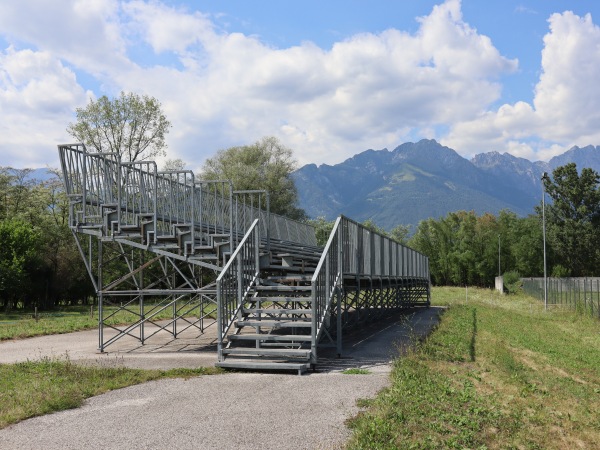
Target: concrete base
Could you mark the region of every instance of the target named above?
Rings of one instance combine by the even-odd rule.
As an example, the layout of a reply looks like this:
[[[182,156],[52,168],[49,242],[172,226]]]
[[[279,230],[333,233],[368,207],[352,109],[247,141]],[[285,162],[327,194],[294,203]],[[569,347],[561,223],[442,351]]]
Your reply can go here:
[[[502,294],[504,294],[504,287],[503,280],[503,276],[498,276],[500,277],[495,277],[495,290],[499,291]]]

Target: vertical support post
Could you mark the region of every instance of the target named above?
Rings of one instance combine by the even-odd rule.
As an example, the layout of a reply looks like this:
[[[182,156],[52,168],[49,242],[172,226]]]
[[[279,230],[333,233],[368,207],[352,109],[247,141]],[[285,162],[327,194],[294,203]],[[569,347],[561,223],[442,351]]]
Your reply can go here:
[[[547,310],[547,305],[548,301],[547,294],[548,289],[547,272],[547,267],[546,244],[546,235],[545,212],[545,182],[548,178],[547,172],[544,172],[542,178],[542,209],[543,215],[542,219],[543,231],[543,248],[544,270],[544,309]]]
[[[242,264],[243,252],[240,252],[237,256],[237,262],[236,260],[237,270],[237,287],[238,309],[238,319],[242,321],[243,315],[242,309],[243,299],[242,300],[243,293],[243,274],[242,270],[243,268]]]
[[[270,228],[270,223],[271,225],[270,216],[270,195],[268,191],[266,191],[266,208],[267,212],[266,225],[266,230],[267,248],[266,246],[267,252],[270,252],[271,248],[270,243],[270,235],[271,237]]]
[[[172,307],[173,321],[173,325],[172,329],[173,329],[172,333],[174,338],[178,337],[177,336],[177,297],[178,296],[174,295],[174,299]]]
[[[344,226],[339,226],[337,233],[337,256],[338,286],[336,290],[337,304],[337,328],[336,345],[338,357],[341,357],[342,353],[342,306],[341,308],[342,295],[341,291],[343,288],[344,277],[343,256],[343,251],[342,249],[344,241]]]
[[[140,310],[140,321],[141,319],[140,328],[140,340],[142,345],[144,345],[145,337],[144,324],[145,326],[145,316],[144,295],[140,294],[139,302]],[[144,269],[142,268],[139,275],[139,288],[143,293],[144,285],[144,274],[143,276]],[[140,251],[139,261],[140,267],[143,267],[143,253]]]
[[[233,211],[234,207],[233,200],[233,185],[231,181],[229,181],[229,194],[230,216],[230,227],[229,225],[230,233],[230,252],[232,255],[237,247],[237,239],[234,243],[234,236]],[[223,195],[223,199],[225,199],[225,195]],[[237,215],[237,208],[236,213]]]
[[[217,350],[218,354],[217,356],[219,362],[223,361],[222,345],[223,335],[223,328],[222,324],[224,313],[223,315],[223,310],[222,285],[222,281],[218,278],[216,287],[217,293]]]
[[[102,240],[98,238],[98,278],[97,285],[98,307],[99,312],[98,316],[99,332],[99,350],[102,354],[104,351],[103,328],[103,295],[102,288],[103,290],[102,269],[102,255],[103,251],[102,246]]]

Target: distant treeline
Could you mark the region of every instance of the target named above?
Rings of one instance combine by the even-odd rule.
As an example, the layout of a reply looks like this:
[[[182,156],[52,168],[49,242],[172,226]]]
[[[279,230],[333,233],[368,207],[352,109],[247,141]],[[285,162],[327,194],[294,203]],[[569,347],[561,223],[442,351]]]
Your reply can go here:
[[[95,293],[68,226],[68,201],[58,175],[46,181],[33,180],[29,178],[31,170],[0,167],[0,309],[9,310],[16,308],[23,309],[52,309],[58,306],[86,303],[93,300]]]
[[[68,225],[69,204],[59,176],[45,181],[30,180],[31,169],[0,168],[0,309],[50,309],[65,305],[86,304],[94,301],[95,293]],[[422,221],[409,239],[409,226],[399,225],[388,234],[397,241],[405,243],[429,257],[432,281],[435,285],[463,285],[492,286],[494,278],[500,273],[530,277],[542,276],[544,267],[541,202],[532,214],[524,218],[506,210],[497,215],[461,211],[449,213],[446,217]],[[591,169],[583,169],[579,174],[574,163],[557,168],[544,182],[548,196],[545,212],[547,235],[547,264],[549,276],[562,277],[600,276],[600,176]],[[320,218],[309,222],[316,226],[319,242],[326,242],[333,224]],[[384,234],[371,220],[363,224]]]

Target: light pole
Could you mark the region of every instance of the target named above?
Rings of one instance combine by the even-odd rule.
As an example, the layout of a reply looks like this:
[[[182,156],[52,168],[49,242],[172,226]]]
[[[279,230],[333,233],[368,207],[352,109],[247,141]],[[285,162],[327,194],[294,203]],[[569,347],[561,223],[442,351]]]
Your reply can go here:
[[[541,179],[542,183],[542,209],[543,215],[542,219],[543,231],[543,248],[544,270],[544,307],[547,311],[547,270],[546,247],[546,235],[545,212],[545,181],[549,180],[548,174],[545,171]]]
[[[499,233],[498,238],[498,263],[499,275],[497,276],[501,277],[501,238]]]

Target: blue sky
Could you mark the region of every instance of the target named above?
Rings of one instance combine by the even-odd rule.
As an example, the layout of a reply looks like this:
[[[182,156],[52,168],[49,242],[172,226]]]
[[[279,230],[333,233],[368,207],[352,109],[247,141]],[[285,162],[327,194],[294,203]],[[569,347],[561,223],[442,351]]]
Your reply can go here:
[[[486,151],[506,152],[533,160],[547,159],[576,145],[600,145],[600,27],[600,3],[594,0],[568,1],[564,0],[328,1],[292,1],[67,0],[8,0],[0,3],[0,137],[0,166],[34,167],[57,166],[56,144],[72,141],[64,129],[74,118],[74,109],[101,95],[116,96],[121,91],[131,91],[159,98],[173,126],[168,137],[168,158],[181,158],[195,171],[219,149],[251,143],[273,134],[294,151],[299,163],[335,164],[365,149],[394,148],[403,142],[432,137],[467,157]]]

